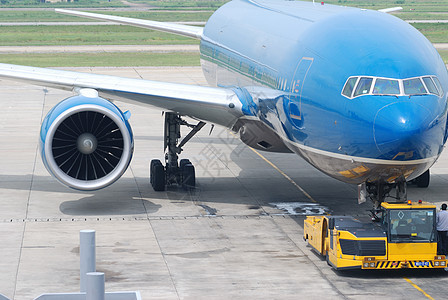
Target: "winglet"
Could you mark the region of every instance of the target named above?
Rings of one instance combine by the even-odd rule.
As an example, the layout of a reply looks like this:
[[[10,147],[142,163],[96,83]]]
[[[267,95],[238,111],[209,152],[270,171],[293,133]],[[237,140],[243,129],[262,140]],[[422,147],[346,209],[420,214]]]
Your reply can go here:
[[[382,9],[378,10],[379,12],[388,13],[399,11],[403,9],[402,7],[392,7],[394,8],[390,8]]]
[[[131,18],[116,16],[107,15],[92,13],[69,10],[61,9],[55,9],[55,12],[70,15],[95,19],[104,20],[115,22],[128,25],[140,27],[172,33],[197,39],[201,39],[203,31],[202,27],[191,26],[185,25],[166,22],[161,22],[146,20]]]

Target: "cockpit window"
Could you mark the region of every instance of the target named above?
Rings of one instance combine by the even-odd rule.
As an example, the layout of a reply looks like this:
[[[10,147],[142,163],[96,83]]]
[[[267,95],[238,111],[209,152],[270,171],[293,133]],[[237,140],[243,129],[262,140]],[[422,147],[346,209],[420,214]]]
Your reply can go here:
[[[429,93],[437,95],[439,95],[438,91],[431,77],[424,77],[422,78],[427,88]]]
[[[403,79],[397,79],[389,78],[352,76],[347,80],[341,93],[344,96],[350,99],[366,95],[391,96],[400,96],[427,95],[432,94],[441,97],[444,93],[440,82],[436,76],[425,76]]]
[[[420,95],[427,94],[426,90],[420,78],[412,78],[414,79],[403,80],[404,91],[406,95]]]
[[[432,77],[432,78],[438,89],[440,97],[441,96],[443,95],[443,90],[441,85],[440,82],[437,77],[433,76]]]
[[[373,78],[366,77],[362,77],[359,81],[358,85],[353,96],[355,97],[360,95],[369,94]]]
[[[358,77],[350,77],[344,87],[342,94],[348,97],[351,97],[353,90],[358,79]]]
[[[399,95],[400,93],[399,83],[398,80],[384,79],[377,78],[375,84],[373,91],[373,95]]]

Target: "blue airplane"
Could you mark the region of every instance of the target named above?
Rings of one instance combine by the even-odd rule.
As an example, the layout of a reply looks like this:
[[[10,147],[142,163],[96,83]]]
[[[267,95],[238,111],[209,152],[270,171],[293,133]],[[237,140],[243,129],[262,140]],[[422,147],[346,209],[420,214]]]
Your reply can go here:
[[[163,191],[167,185],[178,184],[188,188],[195,187],[195,170],[190,160],[178,158],[183,146],[208,122],[224,126],[238,133],[243,143],[260,150],[297,154],[319,170],[341,181],[359,185],[359,201],[369,198],[378,204],[395,190],[398,200],[406,200],[406,182],[415,181],[419,187],[427,187],[430,179],[429,169],[437,160],[447,139],[447,106],[448,76],[445,64],[430,42],[419,32],[405,22],[386,13],[391,10],[376,11],[307,2],[262,0],[234,0],[224,5],[211,16],[204,28],[184,25],[64,10],[58,12],[159,30],[199,39],[201,63],[205,77],[212,87],[204,87],[21,66],[0,64],[0,77],[56,88],[75,91],[76,95],[62,101],[48,113],[41,127],[41,152],[44,163],[50,173],[67,186],[82,190],[92,190],[102,188],[114,182],[124,173],[132,158],[133,140],[128,111],[124,113],[108,100],[117,100],[159,107],[165,111],[165,141],[166,161],[152,160],[150,166],[150,183],[156,191]],[[180,126],[191,126],[191,132],[179,142]],[[182,116],[188,116],[198,120],[198,124],[187,124]]]

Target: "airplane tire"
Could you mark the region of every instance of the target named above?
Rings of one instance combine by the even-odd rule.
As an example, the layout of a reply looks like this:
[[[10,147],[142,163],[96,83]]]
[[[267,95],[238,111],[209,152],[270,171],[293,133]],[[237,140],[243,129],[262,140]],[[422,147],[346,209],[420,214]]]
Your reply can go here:
[[[150,165],[150,182],[151,186],[153,186],[154,178],[154,166],[159,162],[161,161],[157,160],[151,160]]]
[[[430,180],[430,171],[428,170],[421,175],[415,179],[415,182],[418,187],[422,188],[426,188],[429,186]]]
[[[159,160],[155,160],[154,163],[151,160],[151,174],[150,176],[151,180],[151,184],[154,190],[157,191],[164,191],[165,189],[166,182],[165,177],[165,170],[162,164]]]
[[[179,167],[181,171],[182,171],[185,165],[190,164],[191,164],[190,160],[188,159],[181,159],[179,163]]]
[[[185,189],[191,189],[195,187],[195,170],[194,166],[190,163],[182,166],[181,170],[182,172],[182,187]]]

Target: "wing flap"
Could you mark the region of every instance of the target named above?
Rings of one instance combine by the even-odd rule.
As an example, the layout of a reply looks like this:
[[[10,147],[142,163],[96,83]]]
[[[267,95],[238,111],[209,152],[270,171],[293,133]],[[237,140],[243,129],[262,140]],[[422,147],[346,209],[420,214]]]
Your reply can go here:
[[[171,83],[119,77],[113,76],[31,67],[6,64],[0,64],[0,77],[33,84],[67,90],[77,90],[83,88],[91,88],[97,90],[100,95],[110,100],[117,100],[125,102],[149,105],[172,111],[198,119],[228,127],[232,127],[239,117],[243,116],[242,104],[235,92],[230,89],[197,86],[184,84]]]
[[[199,27],[172,23],[166,22],[161,22],[131,18],[116,16],[107,15],[92,13],[76,11],[61,9],[55,9],[55,12],[82,17],[90,18],[94,19],[111,21],[116,22],[122,24],[146,28],[149,29],[157,30],[189,37],[197,39],[201,39],[203,31],[203,28]]]

